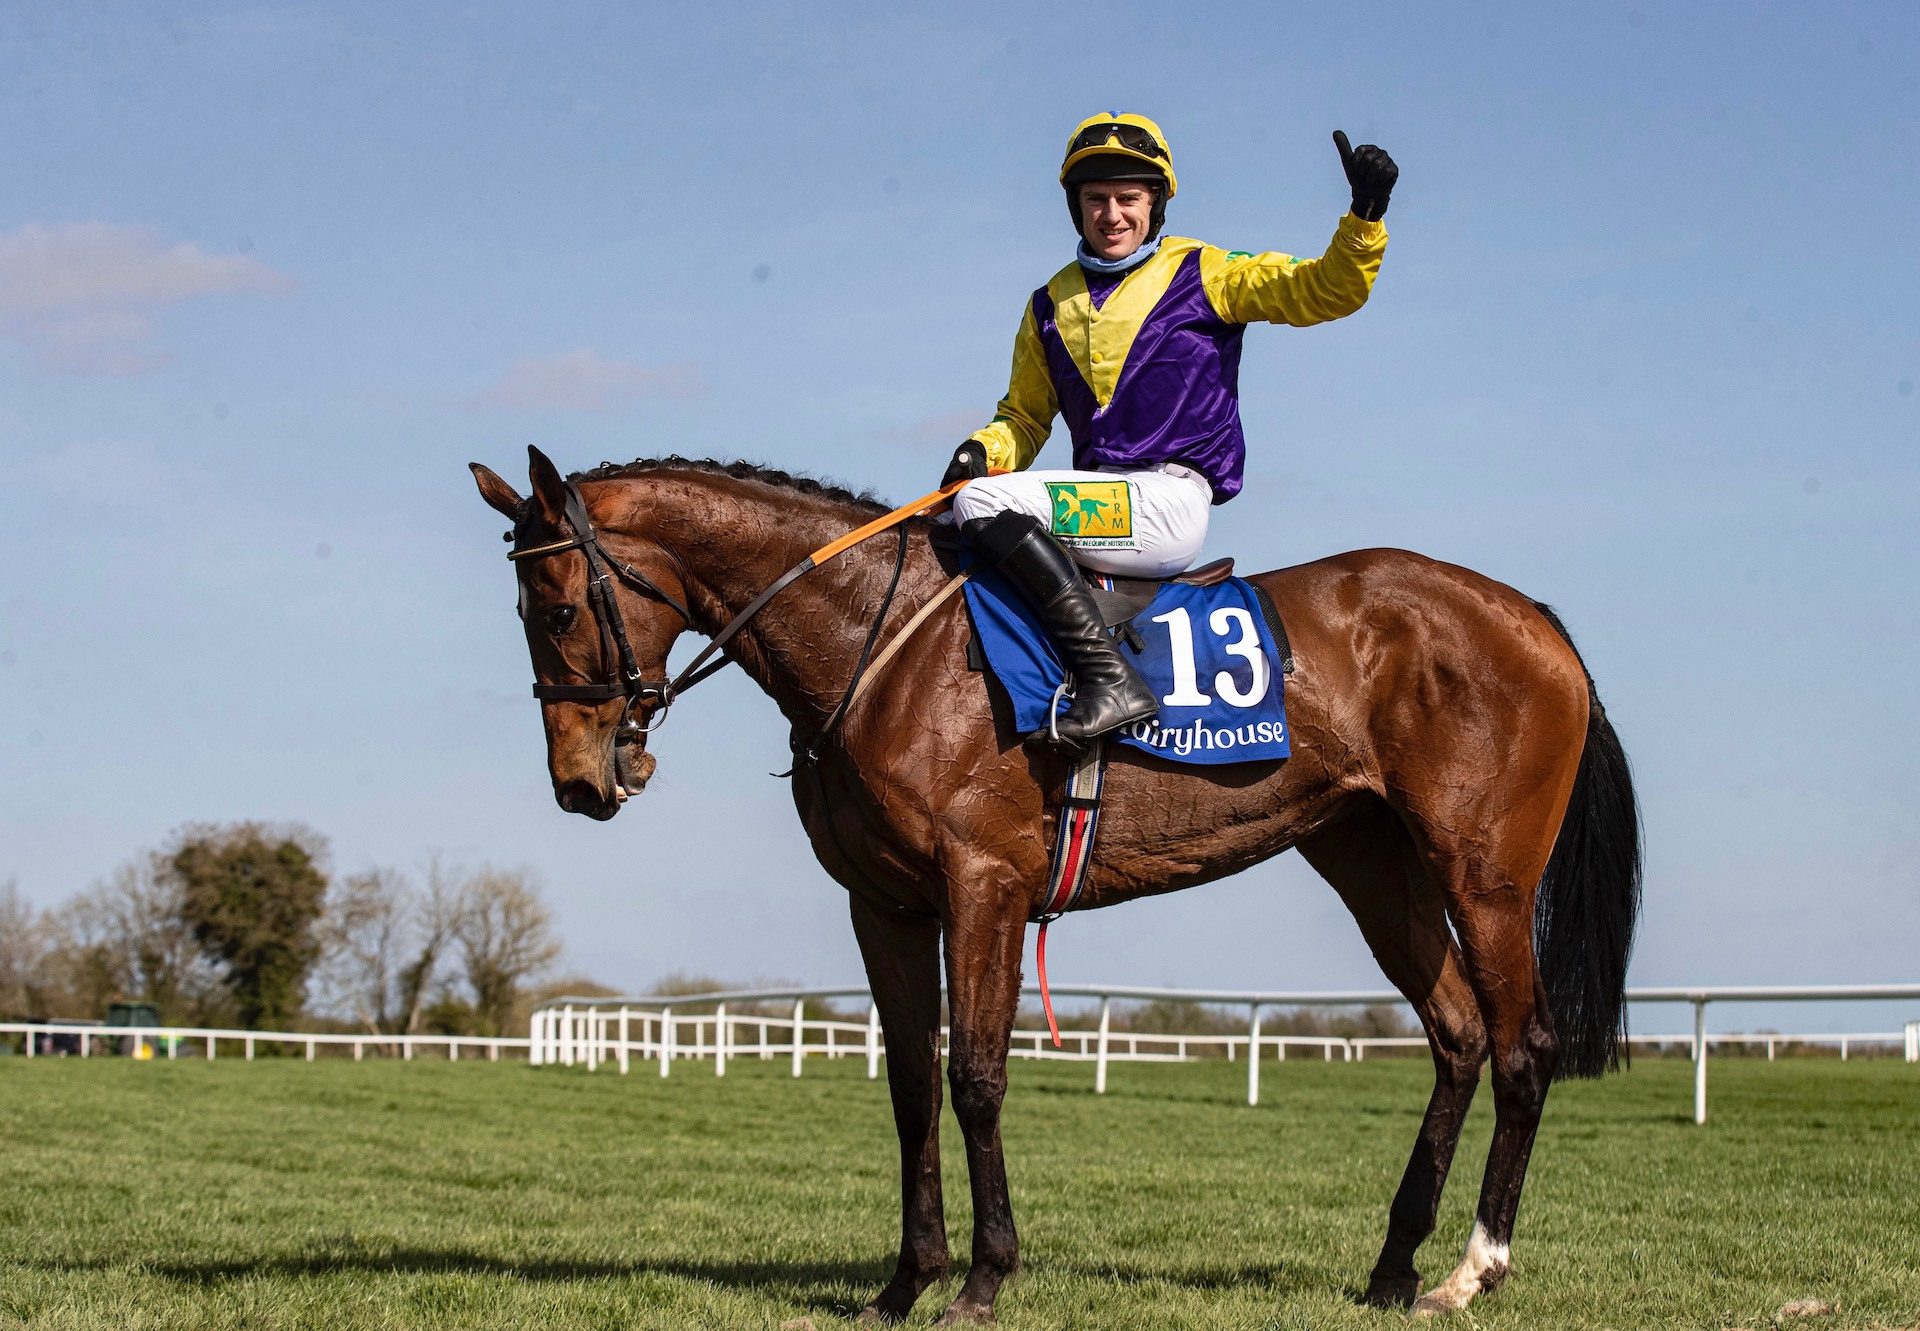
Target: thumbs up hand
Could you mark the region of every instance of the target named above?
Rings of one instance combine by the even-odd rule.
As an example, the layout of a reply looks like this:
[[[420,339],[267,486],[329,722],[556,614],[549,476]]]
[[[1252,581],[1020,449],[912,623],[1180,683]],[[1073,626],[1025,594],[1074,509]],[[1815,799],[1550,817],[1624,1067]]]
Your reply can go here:
[[[1390,156],[1381,148],[1369,143],[1353,149],[1344,131],[1335,130],[1333,138],[1353,194],[1352,212],[1363,220],[1376,221],[1383,217],[1388,205],[1389,197],[1398,177],[1398,168]]]

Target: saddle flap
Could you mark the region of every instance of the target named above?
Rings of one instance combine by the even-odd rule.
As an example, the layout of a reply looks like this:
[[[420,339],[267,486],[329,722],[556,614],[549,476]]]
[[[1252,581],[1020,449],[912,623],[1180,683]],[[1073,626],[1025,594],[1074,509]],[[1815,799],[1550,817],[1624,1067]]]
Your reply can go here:
[[[1092,584],[1090,590],[1095,607],[1105,627],[1112,628],[1126,624],[1143,611],[1151,603],[1161,584],[1144,580],[1114,579],[1116,585],[1112,590]]]

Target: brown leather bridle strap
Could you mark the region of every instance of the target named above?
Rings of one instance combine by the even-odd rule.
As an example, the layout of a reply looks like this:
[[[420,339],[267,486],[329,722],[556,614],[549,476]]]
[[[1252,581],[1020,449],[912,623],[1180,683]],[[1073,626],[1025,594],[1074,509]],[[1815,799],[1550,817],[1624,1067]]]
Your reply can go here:
[[[857,703],[893,658],[926,622],[971,577],[968,570],[956,574],[903,625],[873,660],[864,675],[859,678],[850,692],[848,703],[849,708]]]
[[[583,538],[576,536],[565,540],[553,542],[544,545],[513,550],[506,555],[510,562],[547,555],[579,547],[583,544]]]
[[[856,661],[847,687],[837,705],[812,740],[804,745],[794,744],[796,764],[817,762],[821,746],[841,724],[860,690],[871,657],[898,589],[908,553],[908,531],[901,525],[896,557],[890,580]]]
[[[655,726],[680,694],[726,666],[731,659],[717,656],[776,595],[798,578],[865,539],[945,502],[966,483],[960,481],[882,516],[820,548],[781,575],[720,629],[683,669],[670,679],[642,678],[607,574],[608,568],[629,583],[674,609],[691,628],[695,621],[689,609],[640,570],[614,557],[601,545],[576,482],[568,480],[563,514],[576,533],[570,538],[508,552],[509,561],[543,557],[578,548],[589,563],[588,600],[602,639],[603,660],[610,644],[618,661],[614,680],[598,684],[532,684],[533,695],[542,701],[602,702],[625,697],[629,711],[636,701],[654,699]],[[864,646],[852,683],[820,739],[844,716],[860,684],[885,611],[885,605]],[[885,604],[890,603],[906,558],[905,529]]]
[[[535,697],[543,701],[603,702],[625,697],[629,710],[635,702],[651,697],[658,699],[657,710],[663,710],[670,697],[671,681],[643,677],[626,631],[626,626],[611,585],[609,570],[673,608],[691,625],[691,611],[643,572],[613,557],[601,545],[577,484],[567,481],[563,514],[574,530],[574,537],[508,553],[510,560],[546,556],[578,548],[588,564],[588,602],[600,635],[603,661],[610,646],[618,664],[613,680],[597,684],[546,684],[537,682],[531,687]]]

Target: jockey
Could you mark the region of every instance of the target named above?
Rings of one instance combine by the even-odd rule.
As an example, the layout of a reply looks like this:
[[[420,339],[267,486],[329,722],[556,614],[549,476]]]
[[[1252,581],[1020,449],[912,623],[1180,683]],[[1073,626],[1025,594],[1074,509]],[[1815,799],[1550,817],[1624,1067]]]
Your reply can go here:
[[[1238,409],[1237,380],[1245,325],[1256,320],[1305,326],[1350,315],[1366,301],[1388,238],[1381,222],[1398,170],[1384,151],[1334,135],[1354,198],[1320,259],[1225,250],[1160,232],[1178,181],[1165,137],[1153,121],[1132,113],[1087,118],[1072,133],[1059,176],[1080,242],[1075,258],[1027,301],[1016,340],[1010,386],[992,421],[962,442],[942,484],[975,477],[953,500],[953,516],[969,545],[1001,570],[1038,612],[1075,682],[1071,709],[1056,723],[1060,742],[1074,748],[1109,730],[1156,715],[1157,699],[1119,652],[1105,630],[1076,564],[1113,575],[1161,580],[1189,568],[1204,542],[1210,507],[1230,500],[1242,488],[1245,446]],[[1071,434],[1073,470],[1027,470],[1062,414]]]

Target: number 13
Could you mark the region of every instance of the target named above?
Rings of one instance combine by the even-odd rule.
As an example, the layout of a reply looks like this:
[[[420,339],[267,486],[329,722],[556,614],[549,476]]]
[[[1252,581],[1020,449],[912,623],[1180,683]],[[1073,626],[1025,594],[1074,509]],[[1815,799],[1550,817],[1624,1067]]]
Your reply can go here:
[[[1224,650],[1247,661],[1251,671],[1250,688],[1243,692],[1230,671],[1217,672],[1212,685],[1222,699],[1238,708],[1251,708],[1266,696],[1270,682],[1269,666],[1259,641],[1258,631],[1248,611],[1237,607],[1221,607],[1211,613],[1208,623],[1214,635],[1225,638],[1237,624],[1241,635]],[[1187,608],[1176,608],[1153,618],[1153,622],[1168,625],[1174,685],[1173,691],[1161,700],[1165,706],[1200,707],[1211,705],[1212,698],[1199,689],[1191,618]]]

